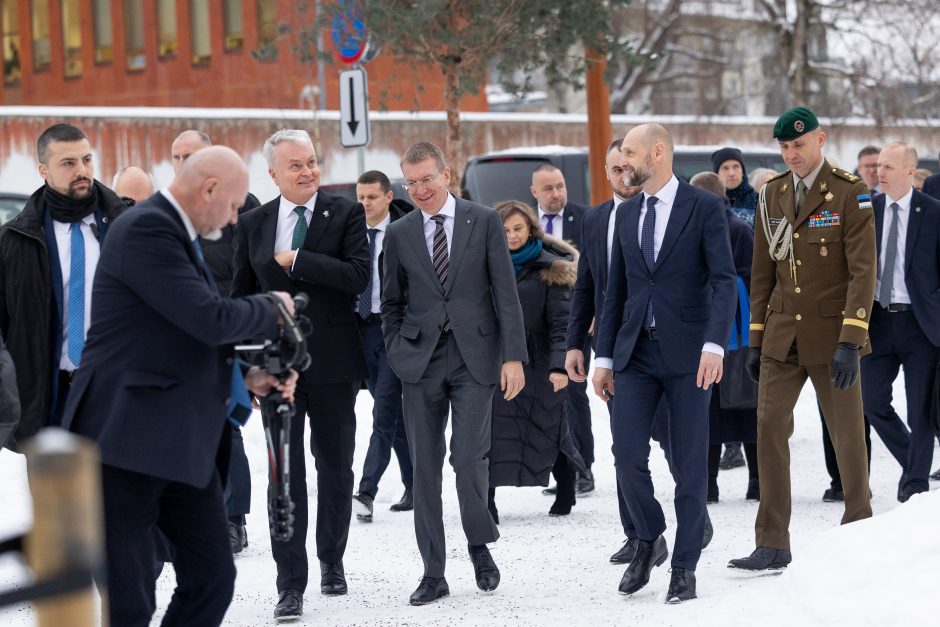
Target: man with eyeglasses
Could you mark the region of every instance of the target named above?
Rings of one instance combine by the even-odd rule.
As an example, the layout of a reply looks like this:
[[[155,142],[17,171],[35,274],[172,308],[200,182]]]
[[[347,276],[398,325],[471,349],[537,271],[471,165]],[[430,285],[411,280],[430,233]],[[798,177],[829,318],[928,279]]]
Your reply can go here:
[[[277,566],[277,586],[279,597],[274,616],[281,621],[301,617],[308,574],[306,538],[308,516],[304,442],[305,415],[310,414],[311,447],[317,470],[316,546],[320,565],[322,595],[347,594],[343,560],[351,518],[354,476],[352,468],[356,429],[355,400],[361,383],[369,377],[352,302],[366,289],[369,280],[370,258],[364,210],[360,204],[319,191],[320,172],[313,144],[307,131],[282,129],[271,136],[262,149],[272,178],[280,190],[280,196],[240,217],[235,237],[235,273],[232,285],[232,297],[266,291],[306,292],[310,303],[303,313],[310,319],[312,329],[306,340],[313,361],[298,381],[289,448],[290,494],[295,507],[294,533],[288,542],[272,541],[272,550]]]
[[[460,514],[478,587],[486,592],[497,588],[501,575],[486,546],[500,537],[488,507],[489,472],[487,455],[491,445],[491,402],[497,384],[507,400],[514,398],[524,386],[523,363],[528,359],[522,313],[502,221],[494,210],[450,195],[451,173],[438,146],[425,142],[413,145],[400,160],[406,187],[417,210],[389,225],[384,240],[384,265],[381,312],[388,362],[402,382],[405,426],[414,467],[414,514],[417,543],[424,563],[423,578],[409,600],[412,605],[426,605],[450,593],[444,575],[446,552],[441,500],[442,468],[446,452],[445,431],[449,409],[452,415],[451,464],[455,472]]]
[[[858,154],[857,171],[858,175],[866,184],[871,194],[880,192],[879,186],[878,167],[878,159],[881,149],[876,146],[870,145],[861,149]]]

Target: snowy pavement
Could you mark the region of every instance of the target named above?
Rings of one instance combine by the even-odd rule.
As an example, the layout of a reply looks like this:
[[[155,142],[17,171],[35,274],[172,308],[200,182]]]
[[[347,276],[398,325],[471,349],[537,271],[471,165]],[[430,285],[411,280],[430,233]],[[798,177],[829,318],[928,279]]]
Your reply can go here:
[[[499,488],[497,494],[502,538],[491,547],[502,574],[501,584],[494,593],[482,593],[476,588],[459,521],[453,475],[448,466],[444,478],[450,597],[430,606],[413,608],[406,603],[422,572],[414,536],[411,514],[387,511],[403,492],[394,459],[380,486],[372,525],[353,520],[344,563],[350,591],[346,597],[320,596],[312,526],[306,544],[313,560],[302,624],[317,625],[719,625],[723,627],[763,625],[935,625],[936,560],[940,555],[940,490],[918,496],[900,508],[895,498],[900,469],[874,433],[872,469],[874,519],[839,528],[843,505],[820,502],[828,482],[821,447],[821,431],[812,388],[808,384],[797,406],[795,432],[791,442],[793,490],[793,565],[781,576],[748,577],[725,568],[729,558],[746,555],[753,549],[753,524],[758,504],[744,501],[748,472],[743,468],[719,473],[721,502],[708,508],[715,526],[715,539],[704,552],[697,571],[699,599],[675,607],[663,604],[669,580],[668,565],[654,569],[649,586],[629,598],[616,592],[624,568],[608,564],[608,557],[624,542],[617,512],[607,413],[597,398],[591,398],[595,419],[597,491],[579,500],[569,517],[551,518],[546,514],[552,501],[536,488]],[[251,626],[274,624],[272,613],[276,598],[274,561],[270,558],[266,521],[264,447],[259,416],[252,417],[244,437],[253,473],[253,509],[248,520],[249,547],[235,559],[238,570],[235,596],[227,614],[226,625]],[[0,538],[19,533],[29,525],[28,496],[23,459],[4,450],[0,455]],[[651,465],[658,498],[664,503],[668,527],[666,537],[671,549],[676,524],[671,496],[673,485],[660,450],[655,447]],[[371,429],[371,397],[364,391],[357,401],[358,428],[355,468],[358,480]],[[34,625],[35,615],[28,606],[0,609],[0,625]],[[0,559],[0,590],[24,579],[21,566],[9,557]],[[172,569],[166,569],[158,584],[157,625],[174,586]],[[895,398],[904,403],[900,378],[895,388]],[[315,498],[315,481],[310,470],[311,499]]]

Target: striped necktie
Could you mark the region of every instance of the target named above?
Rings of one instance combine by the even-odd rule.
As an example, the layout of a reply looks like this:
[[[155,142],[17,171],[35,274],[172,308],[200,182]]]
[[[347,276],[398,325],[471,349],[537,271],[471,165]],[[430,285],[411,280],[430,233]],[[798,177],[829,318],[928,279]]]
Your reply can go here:
[[[442,286],[446,289],[448,274],[449,259],[447,245],[447,237],[444,227],[446,216],[438,214],[431,217],[435,224],[435,229],[432,242],[432,264]],[[442,329],[445,332],[451,331],[451,327],[449,319],[445,313],[445,320]]]
[[[71,240],[70,271],[68,291],[67,322],[67,333],[68,337],[67,352],[69,359],[75,367],[79,366],[84,346],[85,320],[85,248],[84,237],[81,230],[82,221],[72,222],[70,229]]]

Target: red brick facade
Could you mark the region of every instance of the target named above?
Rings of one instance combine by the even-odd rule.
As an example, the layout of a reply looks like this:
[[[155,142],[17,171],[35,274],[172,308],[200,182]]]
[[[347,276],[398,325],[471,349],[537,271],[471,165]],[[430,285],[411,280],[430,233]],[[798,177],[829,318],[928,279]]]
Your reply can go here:
[[[316,83],[316,66],[301,65],[292,49],[295,40],[289,35],[276,38],[277,60],[257,60],[251,53],[261,48],[257,0],[228,3],[223,0],[175,0],[176,51],[160,54],[157,0],[3,0],[3,4],[16,5],[5,9],[3,15],[15,13],[15,24],[4,23],[4,80],[0,82],[0,105],[79,105],[296,108],[310,106],[299,97],[306,84]],[[367,65],[371,109],[441,111],[444,107],[443,78],[435,67],[416,69],[381,54]],[[209,59],[197,60],[193,50],[191,6],[208,6]],[[72,64],[66,64],[67,49],[63,40],[63,6],[68,4],[76,9],[82,49],[71,51]],[[339,61],[325,65],[326,109],[338,109],[338,72],[348,67]],[[48,37],[42,37],[41,47],[48,47],[48,54],[34,49],[32,7],[41,3],[48,8]],[[143,40],[139,55],[128,55],[125,8],[130,8],[132,21],[142,22]],[[230,49],[226,49],[225,5],[241,11],[241,30],[239,38],[229,38]],[[108,20],[101,8],[110,5],[111,44],[104,51],[96,43],[96,21]],[[295,0],[272,0],[277,22],[298,20]],[[479,95],[465,98],[464,111],[486,111],[486,97]],[[48,66],[37,70],[34,66],[37,57],[49,59]],[[334,49],[329,32],[323,38],[326,50]],[[15,54],[10,46],[18,38]]]

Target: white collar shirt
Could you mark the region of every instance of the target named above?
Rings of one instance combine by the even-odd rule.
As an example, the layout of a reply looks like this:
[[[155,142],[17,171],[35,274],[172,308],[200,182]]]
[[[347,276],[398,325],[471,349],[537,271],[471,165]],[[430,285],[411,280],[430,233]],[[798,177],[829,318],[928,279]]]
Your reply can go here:
[[[68,324],[66,319],[69,301],[69,290],[71,275],[71,223],[54,221],[53,226],[62,279],[62,294],[63,298],[62,349],[59,364],[59,370],[73,371],[77,366],[68,358]],[[100,245],[92,227],[95,223],[95,216],[93,212],[80,220],[80,229],[84,244],[84,271],[85,275],[84,286],[84,334],[86,338],[91,323],[91,300],[94,276],[97,264],[100,257]]]
[[[895,261],[891,291],[890,303],[879,303],[885,307],[891,304],[910,304],[911,300],[905,280],[904,263],[906,252],[906,236],[909,222],[913,187],[902,198],[895,200],[885,193],[885,205],[882,224],[881,240],[879,244],[878,275],[875,293],[876,297],[881,294],[882,274],[885,263],[889,232],[894,219],[891,204],[896,203],[898,207],[897,256]]]
[[[448,257],[450,257],[453,237],[454,226],[456,207],[456,202],[454,197],[448,193],[446,201],[437,214],[431,214],[421,211],[423,221],[425,240],[429,254],[433,260],[433,239],[436,226],[436,221],[432,219],[434,215],[442,215],[446,218],[443,224],[447,242]]]

